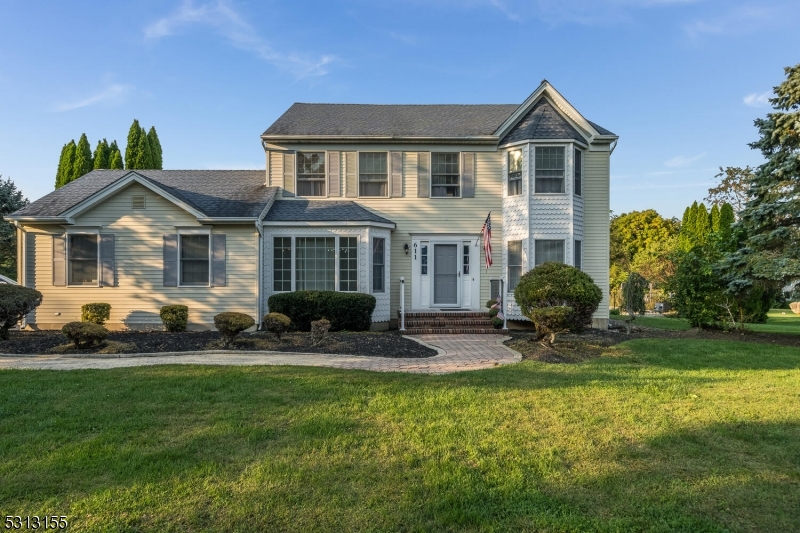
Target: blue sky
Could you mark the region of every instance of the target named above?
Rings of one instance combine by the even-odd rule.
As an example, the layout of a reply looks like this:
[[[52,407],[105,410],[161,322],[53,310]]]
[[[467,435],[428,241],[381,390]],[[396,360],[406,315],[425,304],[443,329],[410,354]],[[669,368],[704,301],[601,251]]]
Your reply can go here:
[[[0,0],[0,175],[11,177],[32,201],[51,191],[61,145],[86,132],[93,146],[102,136],[123,144],[133,117],[147,127],[155,125],[163,145],[165,169],[265,168],[259,136],[292,102],[427,103],[520,103],[546,78],[588,118],[621,135],[612,159],[612,208],[616,213],[653,207],[666,216],[679,216],[686,205],[705,196],[718,166],[757,165],[761,156],[746,145],[757,138],[752,121],[770,110],[765,98],[784,77],[782,68],[800,62],[800,34],[795,27],[800,4],[797,0],[725,1],[679,0],[474,0],[295,2],[224,0],[108,2],[100,3]]]

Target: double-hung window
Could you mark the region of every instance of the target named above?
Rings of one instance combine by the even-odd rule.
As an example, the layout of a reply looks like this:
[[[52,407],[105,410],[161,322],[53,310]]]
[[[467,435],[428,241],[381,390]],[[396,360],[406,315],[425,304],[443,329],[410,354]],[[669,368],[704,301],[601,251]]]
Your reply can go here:
[[[210,235],[206,234],[181,234],[179,247],[180,251],[180,286],[208,286],[210,283],[210,251],[209,247]]]
[[[385,291],[385,239],[381,238],[372,238],[372,292],[381,293]]]
[[[565,147],[535,147],[535,193],[565,193]]]
[[[286,292],[291,291],[291,273],[292,269],[291,260],[291,237],[275,237],[273,244],[273,290],[276,292]]]
[[[359,157],[359,196],[365,196],[388,197],[388,173],[387,152],[360,152]]]
[[[358,288],[357,240],[357,237],[339,237],[339,290],[345,292],[355,292]]]
[[[583,169],[582,158],[583,154],[582,150],[575,148],[574,151],[574,194],[578,196],[582,196],[582,179]]]
[[[508,241],[508,282],[507,291],[512,292],[518,284],[522,275],[522,271],[523,267],[522,262],[522,241]]]
[[[460,153],[431,153],[431,197],[460,197],[460,170],[459,165]]]
[[[522,150],[513,150],[508,153],[508,196],[518,195],[522,194]]]
[[[297,152],[297,192],[298,196],[326,196],[325,177],[325,152]]]
[[[582,270],[582,240],[574,240],[574,266],[580,270]]]
[[[554,262],[565,263],[564,255],[565,257],[564,240],[537,240],[535,242],[535,267],[546,262]]]
[[[99,260],[99,246],[98,242],[99,236],[96,234],[69,234],[68,239],[68,284],[76,286],[97,286],[99,283],[99,270],[98,266]]]

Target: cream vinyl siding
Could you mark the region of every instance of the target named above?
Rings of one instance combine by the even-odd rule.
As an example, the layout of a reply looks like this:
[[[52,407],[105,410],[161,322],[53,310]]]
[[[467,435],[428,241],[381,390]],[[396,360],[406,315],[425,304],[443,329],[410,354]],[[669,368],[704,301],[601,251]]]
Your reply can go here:
[[[165,199],[137,184],[129,187],[108,199],[76,220],[76,226],[102,226],[100,232],[116,234],[115,264],[117,284],[113,287],[57,287],[52,285],[52,235],[65,232],[62,226],[41,226],[24,228],[35,235],[35,271],[36,287],[43,295],[43,302],[36,312],[36,325],[43,329],[52,329],[74,320],[80,320],[80,308],[83,303],[104,302],[112,305],[111,316],[107,325],[110,329],[152,327],[161,327],[159,312],[162,305],[181,304],[189,306],[189,327],[213,328],[213,315],[223,311],[236,311],[246,313],[256,318],[258,234],[254,225],[226,225],[213,227],[212,233],[226,233],[227,287],[163,287],[163,234],[177,234],[176,227],[201,227],[195,218]],[[131,210],[132,194],[146,194],[148,206],[143,210]]]
[[[584,151],[584,202],[583,215],[584,219],[583,236],[583,260],[584,270],[603,291],[603,299],[594,315],[594,319],[607,320],[609,308],[609,218],[610,156],[608,151]]]

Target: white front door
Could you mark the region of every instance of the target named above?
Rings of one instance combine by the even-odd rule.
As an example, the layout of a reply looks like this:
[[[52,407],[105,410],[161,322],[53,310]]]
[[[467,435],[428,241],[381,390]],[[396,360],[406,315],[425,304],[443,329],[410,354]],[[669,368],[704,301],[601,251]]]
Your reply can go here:
[[[432,236],[412,237],[411,254],[412,267],[411,308],[415,310],[456,308],[467,309],[480,309],[480,274],[478,251],[474,237],[466,236]]]

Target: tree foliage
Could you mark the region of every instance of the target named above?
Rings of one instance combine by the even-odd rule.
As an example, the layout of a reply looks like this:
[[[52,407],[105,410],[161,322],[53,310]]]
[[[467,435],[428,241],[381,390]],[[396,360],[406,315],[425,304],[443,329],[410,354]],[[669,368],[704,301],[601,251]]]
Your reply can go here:
[[[4,284],[0,284],[0,339],[7,340],[9,337],[8,331],[28,314],[41,304],[43,298],[41,293],[33,289],[17,285]]]
[[[129,130],[128,141],[125,152],[125,168],[130,169],[161,169],[162,154],[160,143],[155,128],[151,127],[150,134],[147,133],[144,128],[140,126],[138,120],[134,120]]]
[[[710,203],[715,204],[730,204],[736,212],[742,211],[746,202],[749,184],[753,177],[753,169],[748,166],[743,168],[739,167],[719,167],[719,173],[714,177],[720,180],[716,186],[708,189],[708,195],[705,200]]]
[[[98,142],[93,155],[93,169],[109,169],[111,151],[106,139],[104,138],[103,140]]]
[[[76,151],[76,146],[74,139],[67,143],[62,149],[56,176],[55,187],[56,189],[61,187],[72,180]]]
[[[151,164],[153,169],[163,169],[163,157],[161,145],[155,127],[151,126],[151,127],[147,134],[147,138],[151,153]]]
[[[9,222],[5,220],[6,216],[28,205],[28,201],[17,188],[13,181],[9,178],[3,180],[0,174],[0,273],[13,279],[17,279],[17,237],[16,228]]]
[[[82,134],[76,147],[75,156],[72,173],[68,182],[73,181],[77,179],[91,171],[93,166],[92,159],[92,153],[90,144],[85,133]]]

